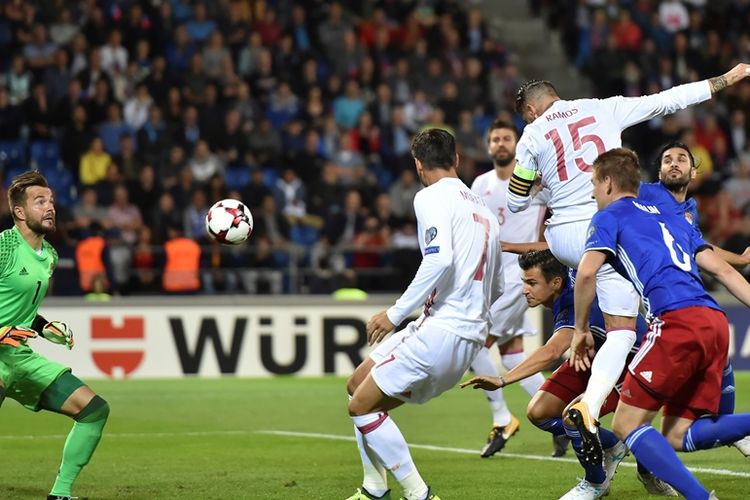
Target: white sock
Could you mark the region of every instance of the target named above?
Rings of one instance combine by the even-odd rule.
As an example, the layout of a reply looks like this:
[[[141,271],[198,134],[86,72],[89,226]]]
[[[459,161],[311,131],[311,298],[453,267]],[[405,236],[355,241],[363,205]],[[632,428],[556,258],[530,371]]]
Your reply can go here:
[[[363,435],[355,424],[354,428],[355,436],[363,467],[364,476],[363,479],[363,487],[374,496],[382,496],[388,490],[387,483],[387,474],[383,465],[379,462],[377,458],[364,441]],[[352,396],[348,394],[348,398],[351,402]]]
[[[363,435],[355,425],[355,435],[364,471],[362,486],[371,494],[376,497],[381,496],[388,490],[386,470],[364,441]]]
[[[598,420],[601,407],[619,379],[625,364],[626,358],[636,339],[636,333],[632,330],[623,329],[608,332],[606,340],[595,356],[591,367],[591,376],[582,400],[587,406],[592,417]]]
[[[377,458],[394,476],[401,485],[407,499],[420,499],[427,495],[428,488],[417,471],[409,452],[405,439],[393,420],[386,413],[381,412],[351,417],[355,425],[362,433],[364,443],[374,454]]]
[[[484,391],[493,415],[493,425],[501,427],[507,425],[511,422],[511,415],[506,403],[505,403],[502,388],[494,391]],[[488,347],[483,347],[478,354],[472,363],[471,368],[476,375],[484,375],[497,377],[499,374],[499,369],[492,360]]]
[[[524,390],[531,396],[533,396],[538,392],[545,380],[543,375],[541,373],[537,373],[520,381],[519,383]],[[504,354],[500,356],[504,367],[508,370],[511,370],[523,362],[526,357],[524,352],[515,352],[517,353]]]

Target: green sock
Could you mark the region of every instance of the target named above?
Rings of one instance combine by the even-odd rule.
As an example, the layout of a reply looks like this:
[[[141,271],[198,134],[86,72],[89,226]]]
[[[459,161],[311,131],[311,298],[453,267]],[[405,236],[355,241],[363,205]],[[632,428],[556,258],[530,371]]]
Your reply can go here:
[[[64,447],[62,461],[55,481],[50,494],[60,496],[71,496],[72,485],[85,465],[87,465],[101,438],[103,429],[106,423],[109,412],[109,406],[101,397],[95,396],[89,404],[75,417],[76,421],[67,438]]]

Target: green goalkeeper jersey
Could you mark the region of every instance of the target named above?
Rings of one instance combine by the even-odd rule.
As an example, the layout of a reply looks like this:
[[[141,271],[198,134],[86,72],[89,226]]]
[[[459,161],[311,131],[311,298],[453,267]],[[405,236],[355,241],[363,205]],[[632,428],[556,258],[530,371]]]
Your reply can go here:
[[[0,326],[23,326],[30,327],[37,314],[38,308],[47,291],[50,278],[57,264],[58,256],[52,245],[44,240],[40,254],[35,251],[22,236],[15,226],[0,233]]]

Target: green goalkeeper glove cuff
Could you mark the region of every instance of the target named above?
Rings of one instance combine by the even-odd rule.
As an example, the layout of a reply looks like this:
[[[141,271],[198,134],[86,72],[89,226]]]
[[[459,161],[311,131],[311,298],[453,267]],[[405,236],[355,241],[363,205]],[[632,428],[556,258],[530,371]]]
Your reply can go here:
[[[48,341],[58,344],[67,346],[69,350],[72,349],[74,345],[73,333],[66,323],[58,321],[51,321],[44,325],[41,334]]]
[[[30,338],[34,338],[37,336],[37,332],[31,328],[18,326],[5,326],[0,328],[0,344],[11,345],[9,346],[17,347],[21,344],[25,345],[27,340]]]

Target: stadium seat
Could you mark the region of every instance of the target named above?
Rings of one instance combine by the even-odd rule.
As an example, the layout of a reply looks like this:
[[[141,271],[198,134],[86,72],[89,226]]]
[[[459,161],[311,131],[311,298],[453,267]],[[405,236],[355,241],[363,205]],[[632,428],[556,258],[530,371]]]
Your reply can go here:
[[[65,208],[71,208],[75,201],[75,193],[74,180],[70,171],[64,168],[56,167],[47,167],[39,170],[46,177],[49,184],[54,193],[56,205]]]
[[[7,189],[10,186],[11,182],[14,177],[23,173],[31,169],[23,165],[15,165],[7,168],[4,172],[4,184]]]
[[[246,187],[250,183],[251,177],[250,167],[243,165],[241,166],[233,166],[226,169],[224,178],[225,184],[228,190],[240,190]]]
[[[21,141],[0,141],[0,169],[3,171],[8,168],[13,167],[26,166],[26,156],[24,143]]]
[[[296,224],[290,227],[290,240],[295,243],[306,247],[310,247],[317,242],[319,238],[319,234],[316,228],[303,224]]]
[[[60,159],[60,150],[58,145],[56,142],[48,141],[36,141],[31,143],[30,152],[30,158],[33,166],[41,170],[56,167],[58,166]]]
[[[370,169],[375,176],[377,180],[379,187],[385,191],[387,191],[391,185],[393,181],[393,176],[391,172],[382,166],[377,164],[371,164]]]
[[[276,183],[280,176],[278,170],[272,167],[263,168],[263,181],[264,185],[270,189],[272,189],[275,187]]]

